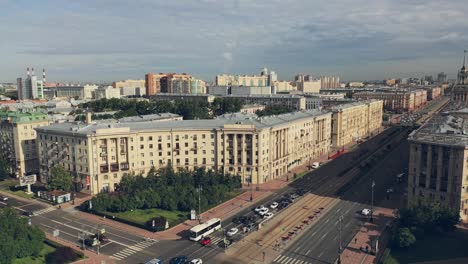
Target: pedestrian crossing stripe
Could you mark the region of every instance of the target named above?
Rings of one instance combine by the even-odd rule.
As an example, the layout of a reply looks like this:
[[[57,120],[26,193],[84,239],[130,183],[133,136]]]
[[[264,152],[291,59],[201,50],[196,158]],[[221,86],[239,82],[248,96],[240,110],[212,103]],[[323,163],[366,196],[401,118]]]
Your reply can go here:
[[[306,264],[311,263],[303,260],[297,259],[290,257],[282,255],[278,255],[273,261],[273,263],[288,264]]]
[[[123,260],[123,259],[132,255],[154,244],[158,242],[157,240],[152,240],[154,241],[143,241],[128,247],[116,253],[109,257],[111,258],[119,260]]]
[[[47,213],[48,212],[55,210],[57,208],[50,206],[52,207],[49,207],[39,210],[33,212],[34,217],[35,216]]]

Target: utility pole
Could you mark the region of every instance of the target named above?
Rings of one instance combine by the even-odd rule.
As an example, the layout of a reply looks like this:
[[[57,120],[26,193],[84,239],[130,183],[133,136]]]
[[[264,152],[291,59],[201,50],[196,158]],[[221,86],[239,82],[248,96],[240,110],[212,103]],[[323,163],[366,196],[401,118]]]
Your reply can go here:
[[[202,189],[201,185],[199,185],[198,190],[198,201],[199,205],[198,216],[199,224],[201,224],[201,193]]]
[[[339,224],[339,241],[338,258],[338,264],[341,264],[341,260],[342,246],[342,224],[343,216],[341,216],[338,218]]]
[[[371,187],[371,207],[370,218],[370,222],[373,222],[373,210],[374,194],[374,190],[375,182],[373,179]]]

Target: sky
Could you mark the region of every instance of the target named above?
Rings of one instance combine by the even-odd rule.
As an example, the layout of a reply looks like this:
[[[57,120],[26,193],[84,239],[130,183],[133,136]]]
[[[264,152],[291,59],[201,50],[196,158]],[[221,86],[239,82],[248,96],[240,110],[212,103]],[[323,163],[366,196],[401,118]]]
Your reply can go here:
[[[371,80],[414,76],[419,77],[444,71],[453,79],[462,63],[464,49],[468,49],[468,6],[465,0],[221,0],[42,0],[0,0],[0,81],[13,81],[18,77],[26,75],[26,67],[35,67],[36,76],[46,67],[48,81],[91,81],[98,82],[128,79],[143,79],[146,72],[185,72],[208,81],[213,81],[215,75],[224,73],[239,74],[258,74],[264,66],[278,73],[280,79],[288,80],[298,73],[317,75],[339,75],[344,80]]]

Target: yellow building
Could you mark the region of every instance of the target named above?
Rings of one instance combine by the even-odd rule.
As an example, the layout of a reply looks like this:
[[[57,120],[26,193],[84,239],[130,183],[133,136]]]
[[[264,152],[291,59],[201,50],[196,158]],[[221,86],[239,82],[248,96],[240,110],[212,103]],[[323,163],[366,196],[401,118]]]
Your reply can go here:
[[[351,144],[378,133],[381,127],[383,114],[383,101],[379,100],[370,100],[368,101],[364,101],[340,105],[335,106],[331,108],[332,113],[332,143],[333,147],[338,148]]]
[[[34,112],[20,112],[0,111],[0,143],[2,147],[2,158],[10,165],[12,172],[17,177],[39,173],[39,163],[38,159],[35,128],[48,125],[49,123],[47,115],[42,113]]]
[[[115,88],[144,88],[146,83],[144,79],[138,80],[134,80],[128,79],[130,80],[126,80],[115,82],[113,82],[112,85]]]
[[[261,76],[253,75],[228,75],[225,74],[221,75],[217,75],[215,81],[215,86],[268,86],[268,76],[266,75]]]
[[[463,221],[468,221],[468,139],[466,132],[466,123],[468,119],[468,109],[464,109],[456,112],[447,113],[435,116],[424,125],[411,133],[408,139],[410,143],[410,153],[408,171],[408,204],[416,204],[422,200],[437,201],[452,208],[460,210],[460,216]]]
[[[124,174],[137,173],[146,174],[152,167],[159,168],[170,165],[177,169],[184,168],[206,167],[240,175],[243,183],[261,184],[284,175],[292,168],[328,153],[331,141],[331,114],[318,111],[301,111],[278,116],[258,118],[247,114],[229,114],[214,120],[199,120],[165,121],[156,124],[147,122],[111,123],[93,123],[88,115],[87,121],[79,123],[62,123],[36,129],[38,134],[41,174],[47,180],[50,168],[59,164],[71,171],[79,188],[86,192],[95,193],[102,191],[113,191]]]

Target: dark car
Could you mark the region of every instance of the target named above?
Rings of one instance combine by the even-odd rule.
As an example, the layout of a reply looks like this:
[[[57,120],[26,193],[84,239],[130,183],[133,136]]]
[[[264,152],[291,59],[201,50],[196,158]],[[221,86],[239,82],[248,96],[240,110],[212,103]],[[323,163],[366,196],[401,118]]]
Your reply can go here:
[[[23,211],[22,214],[24,216],[30,217],[33,216],[33,212],[31,211]]]
[[[244,216],[239,216],[241,217],[236,217],[231,221],[236,224],[241,224],[245,223],[248,219],[248,218]]]
[[[185,256],[179,256],[175,257],[170,260],[170,264],[185,264],[188,260],[189,259]]]

